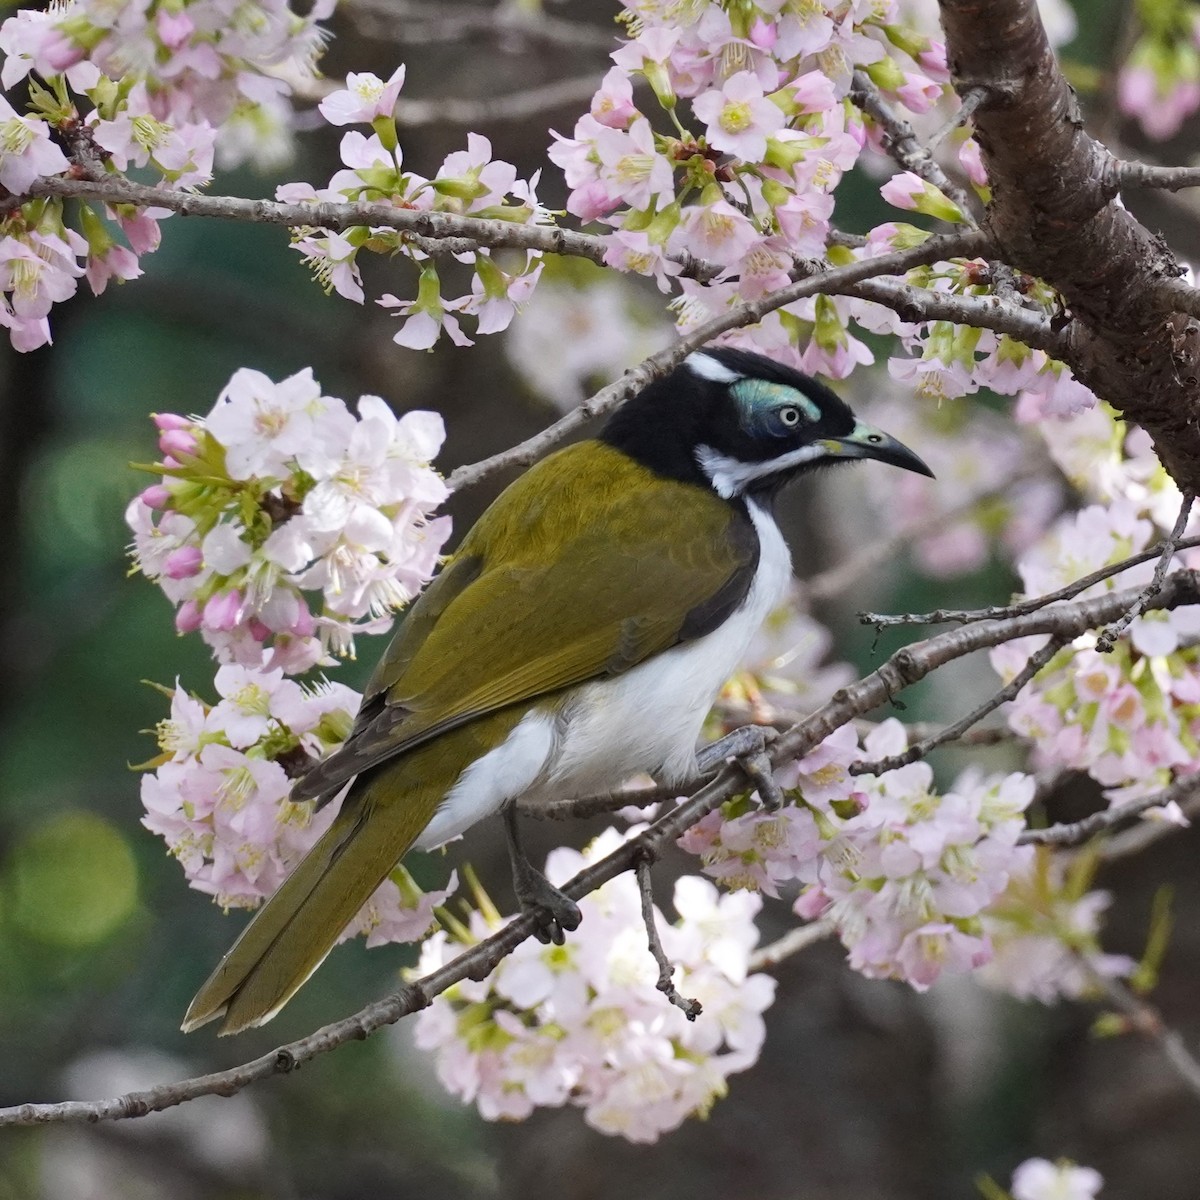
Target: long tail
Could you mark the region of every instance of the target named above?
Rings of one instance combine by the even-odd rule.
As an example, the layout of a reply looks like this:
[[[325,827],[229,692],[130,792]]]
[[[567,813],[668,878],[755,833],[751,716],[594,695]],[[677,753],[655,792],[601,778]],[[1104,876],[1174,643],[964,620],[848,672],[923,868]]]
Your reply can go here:
[[[223,1015],[220,1035],[233,1034],[269,1021],[310,977],[331,950],[345,927],[410,847],[431,815],[422,803],[376,803],[381,781],[378,775],[371,781],[362,778],[345,800],[336,820],[265,905],[259,910],[192,1000],[181,1028],[187,1033]]]

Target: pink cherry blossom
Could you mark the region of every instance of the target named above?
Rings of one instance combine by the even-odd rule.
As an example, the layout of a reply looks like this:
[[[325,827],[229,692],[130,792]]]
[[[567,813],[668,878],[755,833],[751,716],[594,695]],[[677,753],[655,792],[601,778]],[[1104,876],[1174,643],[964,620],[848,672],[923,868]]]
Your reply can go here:
[[[711,145],[720,150],[735,155],[748,162],[760,162],[766,154],[767,137],[783,128],[786,119],[780,108],[764,96],[764,88],[752,72],[741,71],[726,79],[719,89],[713,89],[694,98],[692,104],[697,117],[706,123],[706,136]]]
[[[390,118],[393,114],[398,96],[405,79],[406,67],[402,63],[385,82],[370,72],[352,73],[346,77],[346,89],[334,91],[320,101],[318,108],[329,123],[338,126],[357,123],[369,123],[379,117]]]

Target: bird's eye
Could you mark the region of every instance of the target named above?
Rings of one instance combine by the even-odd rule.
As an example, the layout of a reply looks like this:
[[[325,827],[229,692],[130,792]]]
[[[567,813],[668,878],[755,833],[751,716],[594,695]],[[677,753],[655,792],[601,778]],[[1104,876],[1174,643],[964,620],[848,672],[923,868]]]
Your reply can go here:
[[[794,428],[801,422],[801,414],[799,409],[794,406],[783,406],[778,411],[778,418],[783,425],[788,428]]]

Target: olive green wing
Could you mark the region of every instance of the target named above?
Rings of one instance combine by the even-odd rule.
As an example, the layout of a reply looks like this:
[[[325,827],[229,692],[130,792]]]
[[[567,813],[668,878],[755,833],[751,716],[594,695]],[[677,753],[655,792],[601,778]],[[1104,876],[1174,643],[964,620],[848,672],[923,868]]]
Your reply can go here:
[[[750,587],[758,561],[758,539],[747,516],[707,490],[658,477],[600,442],[587,442],[550,457],[511,486],[476,524],[446,568],[413,608],[368,684],[361,712],[347,744],[303,778],[292,795],[297,800],[330,792],[358,773],[482,715],[597,678],[618,675],[651,656],[707,633],[739,606]]]

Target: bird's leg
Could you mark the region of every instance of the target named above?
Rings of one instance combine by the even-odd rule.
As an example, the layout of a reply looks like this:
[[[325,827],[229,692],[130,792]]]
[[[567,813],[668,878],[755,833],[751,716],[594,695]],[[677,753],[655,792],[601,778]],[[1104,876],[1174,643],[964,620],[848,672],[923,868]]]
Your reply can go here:
[[[535,918],[534,934],[541,943],[563,945],[566,931],[572,931],[579,926],[581,919],[580,908],[561,891],[553,886],[529,861],[521,845],[517,824],[517,814],[515,802],[504,805],[503,817],[516,897],[523,911],[532,913]]]
[[[728,759],[733,758],[755,786],[764,808],[771,813],[784,804],[784,794],[774,779],[773,770],[765,748],[778,737],[778,732],[769,726],[748,725],[739,728],[700,750],[697,755],[697,765],[702,776],[715,771]]]

